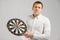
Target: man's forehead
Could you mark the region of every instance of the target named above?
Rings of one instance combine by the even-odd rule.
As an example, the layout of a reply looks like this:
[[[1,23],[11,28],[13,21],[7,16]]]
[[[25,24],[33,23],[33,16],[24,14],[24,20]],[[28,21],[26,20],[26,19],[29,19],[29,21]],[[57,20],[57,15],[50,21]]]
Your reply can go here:
[[[43,5],[39,4],[36,3],[34,6],[40,6],[41,7]]]

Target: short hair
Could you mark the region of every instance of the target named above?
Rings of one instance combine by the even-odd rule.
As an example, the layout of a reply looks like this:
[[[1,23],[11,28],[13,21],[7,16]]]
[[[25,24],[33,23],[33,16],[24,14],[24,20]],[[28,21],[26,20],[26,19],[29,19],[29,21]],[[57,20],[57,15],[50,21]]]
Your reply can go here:
[[[33,4],[33,8],[35,4],[41,4],[43,8],[43,3],[40,1],[35,1]]]

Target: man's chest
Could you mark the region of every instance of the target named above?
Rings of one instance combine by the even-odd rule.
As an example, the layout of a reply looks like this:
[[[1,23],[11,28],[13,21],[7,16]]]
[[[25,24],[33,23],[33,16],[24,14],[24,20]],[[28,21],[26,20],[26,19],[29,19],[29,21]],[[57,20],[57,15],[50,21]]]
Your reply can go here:
[[[41,31],[42,32],[44,24],[43,20],[41,19],[42,20],[38,19],[30,19],[28,23],[28,24],[31,28],[32,30]]]

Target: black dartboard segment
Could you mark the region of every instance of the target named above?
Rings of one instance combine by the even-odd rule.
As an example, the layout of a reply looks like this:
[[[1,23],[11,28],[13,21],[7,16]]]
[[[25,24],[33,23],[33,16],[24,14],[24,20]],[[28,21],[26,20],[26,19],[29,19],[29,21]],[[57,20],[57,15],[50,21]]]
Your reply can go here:
[[[14,19],[10,19],[7,23],[7,27],[10,32],[15,35],[20,36],[24,34],[27,30],[27,27],[25,23],[21,20],[17,18],[12,18]]]

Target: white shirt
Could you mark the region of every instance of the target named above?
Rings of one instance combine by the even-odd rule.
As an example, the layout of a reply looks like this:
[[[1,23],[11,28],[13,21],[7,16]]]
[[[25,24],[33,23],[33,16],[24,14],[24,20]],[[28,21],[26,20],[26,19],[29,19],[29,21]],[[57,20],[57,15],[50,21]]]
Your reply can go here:
[[[36,17],[33,17],[33,15],[28,16],[26,24],[27,24],[28,31],[27,29],[28,32],[32,32],[33,34],[33,38],[31,39],[26,38],[26,40],[45,40],[49,38],[50,37],[51,27],[49,19],[41,14]]]

